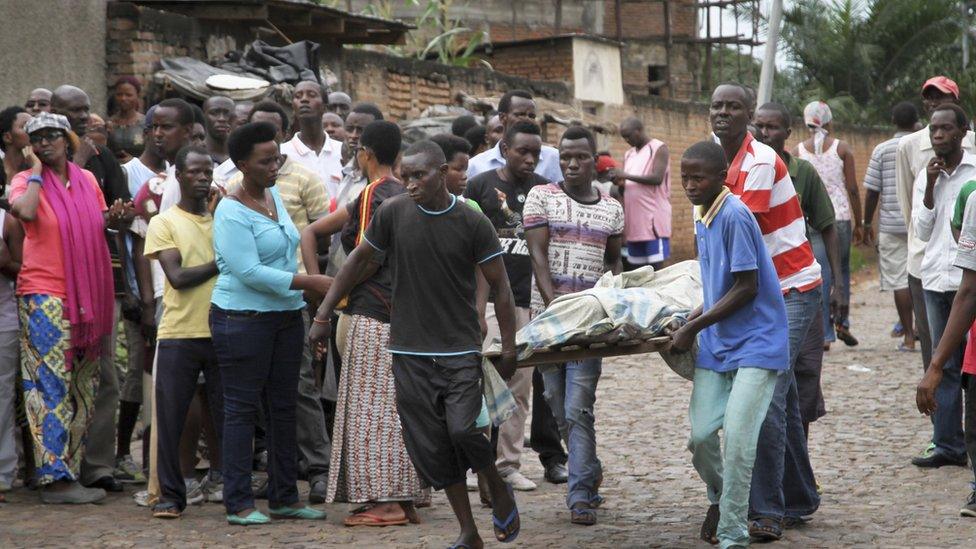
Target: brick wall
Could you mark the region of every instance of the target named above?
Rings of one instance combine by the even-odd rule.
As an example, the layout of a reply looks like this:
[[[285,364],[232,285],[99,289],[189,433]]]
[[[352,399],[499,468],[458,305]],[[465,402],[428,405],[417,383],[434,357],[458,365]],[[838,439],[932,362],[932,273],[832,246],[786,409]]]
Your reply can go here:
[[[621,24],[622,38],[633,38],[658,37],[665,35],[664,3],[658,0],[646,0],[642,1],[624,0],[621,3]],[[671,17],[672,25],[671,32],[673,36],[695,36],[697,32],[696,8],[694,6],[694,0],[671,0]],[[616,37],[616,0],[604,0],[605,15],[603,19],[603,34],[610,37]]]
[[[483,57],[496,71],[511,75],[536,80],[557,81],[573,83],[573,39],[555,39],[542,42],[535,42],[520,46],[508,46],[495,49],[489,54]]]

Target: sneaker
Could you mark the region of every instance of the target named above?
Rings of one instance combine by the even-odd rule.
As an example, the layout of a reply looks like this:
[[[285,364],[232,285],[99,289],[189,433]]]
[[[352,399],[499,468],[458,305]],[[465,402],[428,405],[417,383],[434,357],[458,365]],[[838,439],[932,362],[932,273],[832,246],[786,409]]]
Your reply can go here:
[[[194,479],[185,479],[186,491],[186,505],[194,505],[201,504],[205,498],[201,483]]]
[[[223,483],[221,473],[217,471],[211,470],[209,474],[205,477],[202,487],[204,495],[206,501],[213,503],[219,503],[223,502]]]
[[[127,484],[141,484],[146,482],[146,478],[141,469],[134,461],[131,455],[127,455],[121,458],[117,458],[116,465],[113,475],[119,482]]]
[[[136,504],[141,507],[149,507],[149,500],[150,498],[149,493],[146,489],[141,491],[137,492],[133,495],[133,499]]]
[[[976,483],[973,483],[972,486],[973,490],[970,495],[967,502],[960,510],[960,516],[968,517],[972,517],[976,518]]]
[[[468,492],[473,492],[478,490],[478,481],[477,474],[472,472],[473,471],[468,470],[466,477],[466,487]]]
[[[536,483],[527,478],[518,471],[513,471],[502,477],[514,490],[523,491],[531,491],[536,489],[537,487]]]
[[[69,487],[64,490],[55,491],[48,488],[43,489],[41,493],[41,499],[44,504],[79,504],[94,503],[100,501],[106,497],[106,493],[103,489],[83,487],[79,482],[71,482]]]

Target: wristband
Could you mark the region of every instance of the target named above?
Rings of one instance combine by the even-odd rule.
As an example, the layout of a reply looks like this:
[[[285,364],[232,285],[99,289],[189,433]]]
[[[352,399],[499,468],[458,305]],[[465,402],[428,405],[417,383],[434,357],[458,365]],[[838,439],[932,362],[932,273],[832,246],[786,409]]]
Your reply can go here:
[[[331,320],[321,320],[316,317],[312,317],[312,322],[316,324],[329,324]]]
[[[41,176],[37,175],[30,175],[27,180],[28,184],[33,183],[42,184],[43,180]]]

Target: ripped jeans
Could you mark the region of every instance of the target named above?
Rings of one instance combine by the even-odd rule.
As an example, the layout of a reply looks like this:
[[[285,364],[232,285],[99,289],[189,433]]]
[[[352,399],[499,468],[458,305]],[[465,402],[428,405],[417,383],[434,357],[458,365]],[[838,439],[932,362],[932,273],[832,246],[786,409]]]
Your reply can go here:
[[[546,399],[556,419],[560,433],[568,449],[568,487],[567,506],[571,508],[576,503],[595,503],[598,499],[598,484],[602,479],[602,466],[596,454],[596,444],[594,410],[597,386],[602,370],[601,358],[569,362],[564,365],[552,365],[539,368],[544,378]]]

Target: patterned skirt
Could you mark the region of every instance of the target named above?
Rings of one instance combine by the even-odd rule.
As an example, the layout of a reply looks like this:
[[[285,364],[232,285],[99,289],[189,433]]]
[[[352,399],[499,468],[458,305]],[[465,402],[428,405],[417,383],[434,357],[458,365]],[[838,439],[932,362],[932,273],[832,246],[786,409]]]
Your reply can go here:
[[[82,356],[75,356],[73,365],[68,365],[66,355],[70,345],[70,326],[63,314],[63,301],[58,296],[31,294],[18,297],[21,332],[21,359],[24,406],[33,441],[37,481],[43,485],[59,480],[77,480],[82,460],[85,435],[91,422],[99,374],[99,360],[87,360]]]
[[[419,478],[404,445],[401,424],[397,413],[391,355],[388,351],[390,325],[365,316],[353,315],[350,319],[338,388],[327,502],[361,503],[391,501],[429,501],[429,490],[421,490]]]

